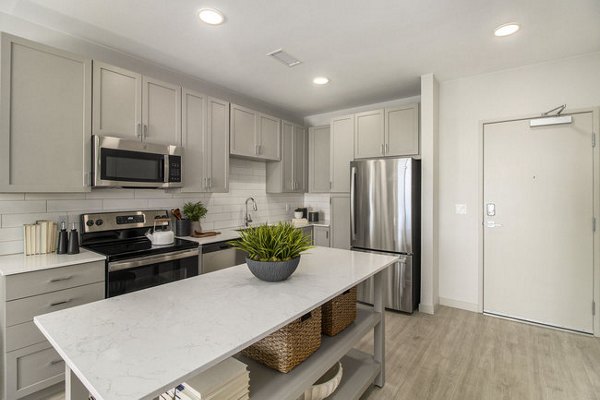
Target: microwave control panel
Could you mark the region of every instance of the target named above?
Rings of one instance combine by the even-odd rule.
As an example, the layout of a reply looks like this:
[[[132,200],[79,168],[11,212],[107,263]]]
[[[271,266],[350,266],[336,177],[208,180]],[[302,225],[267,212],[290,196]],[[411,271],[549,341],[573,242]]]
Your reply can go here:
[[[169,173],[168,182],[181,182],[181,156],[179,156],[169,155]]]

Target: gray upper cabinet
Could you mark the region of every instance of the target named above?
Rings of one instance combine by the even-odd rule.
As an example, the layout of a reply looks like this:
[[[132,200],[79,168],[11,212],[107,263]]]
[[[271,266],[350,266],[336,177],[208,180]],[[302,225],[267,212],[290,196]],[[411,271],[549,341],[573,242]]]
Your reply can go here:
[[[281,150],[281,122],[279,119],[263,114],[259,114],[258,119],[258,129],[259,139],[258,143],[259,151],[259,157],[268,160],[280,160],[281,156],[280,152]]]
[[[185,149],[184,168],[183,176],[184,184],[181,192],[228,192],[229,154],[229,103],[221,100],[208,97],[200,93],[185,89],[183,93],[182,136],[182,145]]]
[[[281,121],[278,119],[232,103],[231,108],[230,155],[265,160],[272,160],[277,161],[281,159]]]
[[[104,63],[94,61],[93,122],[92,133],[98,135],[113,136],[159,144],[178,144],[181,140],[181,86],[174,84],[168,83]]]
[[[330,192],[348,193],[350,190],[350,163],[354,157],[354,134],[355,122],[354,115],[348,115],[331,119],[330,146]]]
[[[143,75],[104,63],[93,61],[93,123],[92,132],[96,135],[112,136],[130,139],[141,138],[142,130],[142,76]]]
[[[389,108],[385,109],[385,124],[386,150],[386,156],[407,156],[419,154],[419,104],[411,104],[403,107]]]
[[[181,86],[164,82],[143,76],[142,101],[142,119],[143,129],[142,136],[144,140],[151,143],[164,144],[176,144],[180,142],[181,138]]]
[[[308,190],[312,193],[327,193],[330,189],[330,130],[329,126],[309,127],[308,175]]]
[[[281,136],[282,140],[281,161],[267,163],[267,193],[304,193],[306,190],[306,168],[307,164],[306,157],[306,132],[303,127],[286,121],[282,121],[281,126]]]
[[[408,104],[408,105],[391,108],[381,109],[355,114],[355,132],[354,159],[369,158],[419,155],[419,104]]]
[[[354,144],[354,159],[380,157],[385,155],[384,120],[384,110],[380,109],[356,114],[355,119]]]
[[[91,114],[92,64],[90,59],[2,33],[0,41],[0,192],[78,192],[89,191]]]

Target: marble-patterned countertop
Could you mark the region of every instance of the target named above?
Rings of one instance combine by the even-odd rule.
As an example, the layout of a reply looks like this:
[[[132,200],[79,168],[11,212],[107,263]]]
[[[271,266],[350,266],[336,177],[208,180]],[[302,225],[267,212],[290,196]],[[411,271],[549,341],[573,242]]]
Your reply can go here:
[[[0,275],[6,276],[15,274],[31,272],[48,269],[63,267],[72,265],[105,260],[105,256],[96,253],[85,249],[81,248],[79,254],[71,255],[59,255],[55,253],[40,255],[25,256],[24,254],[17,254],[0,256]]]
[[[200,246],[219,242],[233,240],[239,238],[239,229],[243,229],[243,227],[236,228],[232,228],[216,230],[214,231],[221,232],[217,235],[208,237],[201,238],[197,238],[189,236],[183,236],[178,238],[187,240],[194,241],[200,244]],[[329,221],[324,220],[319,222],[309,223],[304,226],[298,228],[309,226],[318,226],[329,227],[330,225]]]
[[[245,264],[211,273],[96,302],[34,317],[35,323],[72,370],[97,400],[122,400],[151,399],[163,391],[213,366],[392,264],[396,261],[396,257],[329,248],[316,247],[302,256],[298,269],[287,281],[275,283],[263,282],[252,276]]]

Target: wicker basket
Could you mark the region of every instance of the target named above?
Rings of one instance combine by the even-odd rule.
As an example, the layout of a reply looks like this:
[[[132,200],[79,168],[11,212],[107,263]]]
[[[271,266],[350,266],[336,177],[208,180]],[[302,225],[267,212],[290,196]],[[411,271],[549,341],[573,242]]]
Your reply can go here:
[[[353,287],[345,292],[326,303],[322,307],[322,333],[329,336],[335,336],[347,327],[356,319],[357,311],[357,288]]]
[[[280,372],[287,373],[305,360],[321,346],[321,306],[270,335],[243,350],[242,354]]]

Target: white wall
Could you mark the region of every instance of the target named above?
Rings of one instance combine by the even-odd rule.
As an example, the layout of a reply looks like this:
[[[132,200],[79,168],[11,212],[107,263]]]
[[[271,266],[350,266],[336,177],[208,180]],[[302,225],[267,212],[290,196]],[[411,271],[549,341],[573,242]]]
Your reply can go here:
[[[439,205],[439,294],[441,303],[473,310],[477,310],[481,304],[479,261],[481,256],[479,239],[480,217],[479,190],[480,174],[480,121],[532,115],[536,115],[562,104],[567,104],[568,109],[583,108],[600,105],[600,53],[586,55],[466,78],[441,82],[440,86]],[[467,204],[467,215],[455,215],[455,204]]]
[[[190,201],[203,201],[208,209],[207,217],[201,221],[204,230],[216,230],[243,225],[245,199],[251,195],[257,201],[258,211],[252,213],[254,222],[265,223],[291,219],[294,209],[302,205],[304,201],[303,194],[266,194],[266,162],[230,158],[230,189],[230,193],[200,194],[169,192],[156,189],[96,189],[89,193],[75,193],[53,194],[22,193],[0,194],[0,255],[23,252],[23,224],[33,223],[37,220],[44,219],[58,221],[64,218],[79,225],[79,215],[83,213],[109,211],[144,209],[163,209],[182,208],[184,203]]]

